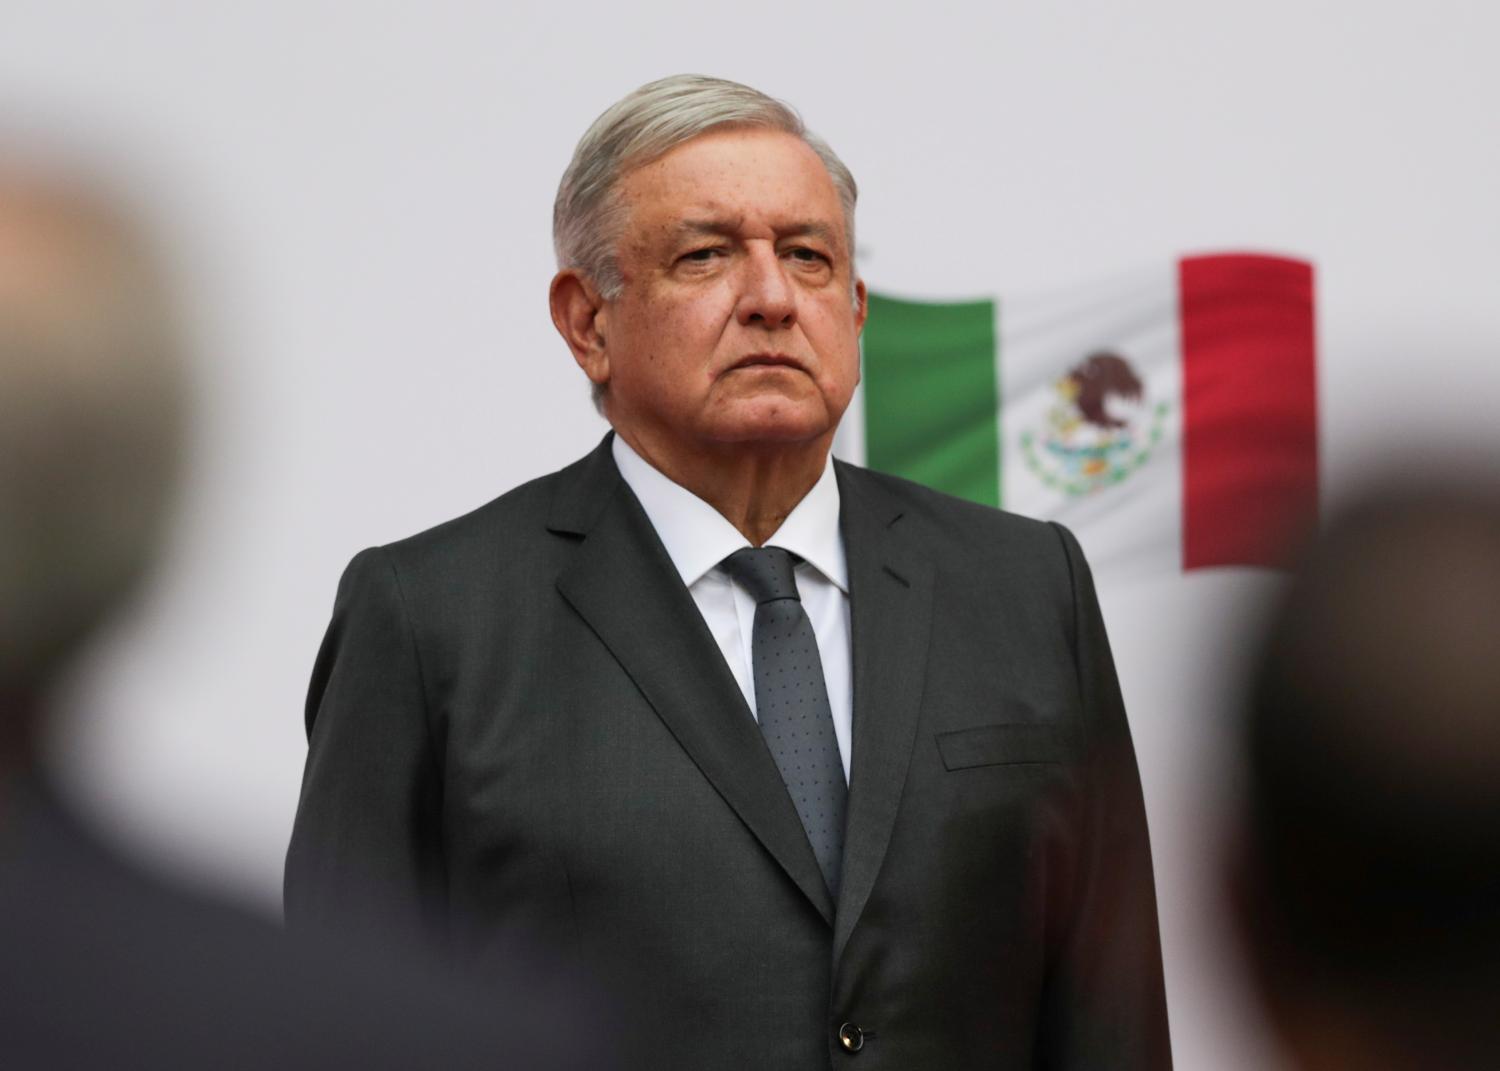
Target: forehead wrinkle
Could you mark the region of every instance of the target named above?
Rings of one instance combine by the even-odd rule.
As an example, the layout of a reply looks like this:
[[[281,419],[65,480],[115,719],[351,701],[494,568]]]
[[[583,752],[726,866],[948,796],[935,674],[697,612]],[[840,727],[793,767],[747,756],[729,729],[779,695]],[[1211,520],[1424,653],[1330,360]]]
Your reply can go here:
[[[687,219],[678,221],[671,229],[674,235],[686,236],[711,235],[729,237],[738,234],[744,224],[744,218],[742,214],[732,219]]]

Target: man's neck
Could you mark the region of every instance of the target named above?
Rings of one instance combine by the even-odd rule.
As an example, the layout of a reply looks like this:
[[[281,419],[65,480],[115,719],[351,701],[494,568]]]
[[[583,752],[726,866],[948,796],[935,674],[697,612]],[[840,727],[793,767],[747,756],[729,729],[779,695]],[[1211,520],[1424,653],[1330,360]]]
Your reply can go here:
[[[711,505],[754,546],[760,546],[773,535],[820,478],[826,466],[833,433],[808,442],[763,444],[727,444],[723,449],[684,451],[632,430],[624,431],[615,430],[638,455],[667,477]]]

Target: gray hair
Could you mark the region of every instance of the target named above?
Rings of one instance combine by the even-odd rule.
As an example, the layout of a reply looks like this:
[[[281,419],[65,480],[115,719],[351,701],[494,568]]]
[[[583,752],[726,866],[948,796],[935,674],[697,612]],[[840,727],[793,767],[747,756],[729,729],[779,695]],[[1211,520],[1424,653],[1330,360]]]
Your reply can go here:
[[[135,584],[156,555],[175,483],[185,419],[187,376],[161,264],[147,241],[112,199],[82,183],[25,171],[0,174],[0,689],[14,693],[45,689],[56,668]]]
[[[616,246],[624,225],[623,206],[617,194],[618,181],[629,171],[659,158],[678,146],[707,132],[728,127],[758,127],[784,132],[802,139],[823,161],[842,204],[849,252],[853,255],[857,187],[851,172],[821,138],[807,130],[799,114],[789,105],[740,83],[705,76],[684,74],[653,81],[630,93],[599,116],[581,139],[559,185],[553,216],[554,242],[559,269],[575,269],[590,279],[605,299],[617,298],[623,284],[616,258]]]

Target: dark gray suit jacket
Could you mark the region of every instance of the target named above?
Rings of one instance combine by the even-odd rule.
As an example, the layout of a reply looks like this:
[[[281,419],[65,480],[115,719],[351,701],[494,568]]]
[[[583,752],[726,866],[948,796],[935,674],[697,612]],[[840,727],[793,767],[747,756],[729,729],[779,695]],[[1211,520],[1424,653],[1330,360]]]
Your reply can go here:
[[[608,436],[587,458],[410,540],[358,554],[345,574],[308,697],[309,759],[287,866],[285,907],[292,926],[330,924],[373,886],[397,914],[428,919],[462,958],[505,958],[507,934],[519,930],[572,949],[631,999],[639,1066],[742,1069],[1167,1068],[1170,1062],[1151,864],[1137,768],[1099,610],[1084,557],[1068,531],[944,496],[908,482],[838,463],[852,612],[854,739],[842,895],[833,903],[777,770],[723,658],[647,518],[613,464]],[[864,1032],[863,1049],[851,1055],[836,1037],[846,1021]]]

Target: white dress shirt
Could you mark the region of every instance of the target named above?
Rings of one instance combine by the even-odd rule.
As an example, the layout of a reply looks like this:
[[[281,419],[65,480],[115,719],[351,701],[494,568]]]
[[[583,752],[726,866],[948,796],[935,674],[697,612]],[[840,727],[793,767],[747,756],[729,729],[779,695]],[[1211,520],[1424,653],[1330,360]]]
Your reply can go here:
[[[613,456],[624,480],[637,497],[719,647],[753,715],[757,710],[752,669],[752,636],[756,605],[749,593],[719,566],[726,556],[751,544],[716,509],[654,468],[616,434],[613,439]],[[782,548],[803,559],[793,570],[798,591],[815,633],[846,782],[851,764],[852,732],[851,636],[846,555],[839,526],[840,498],[831,456],[819,480],[764,545]]]

